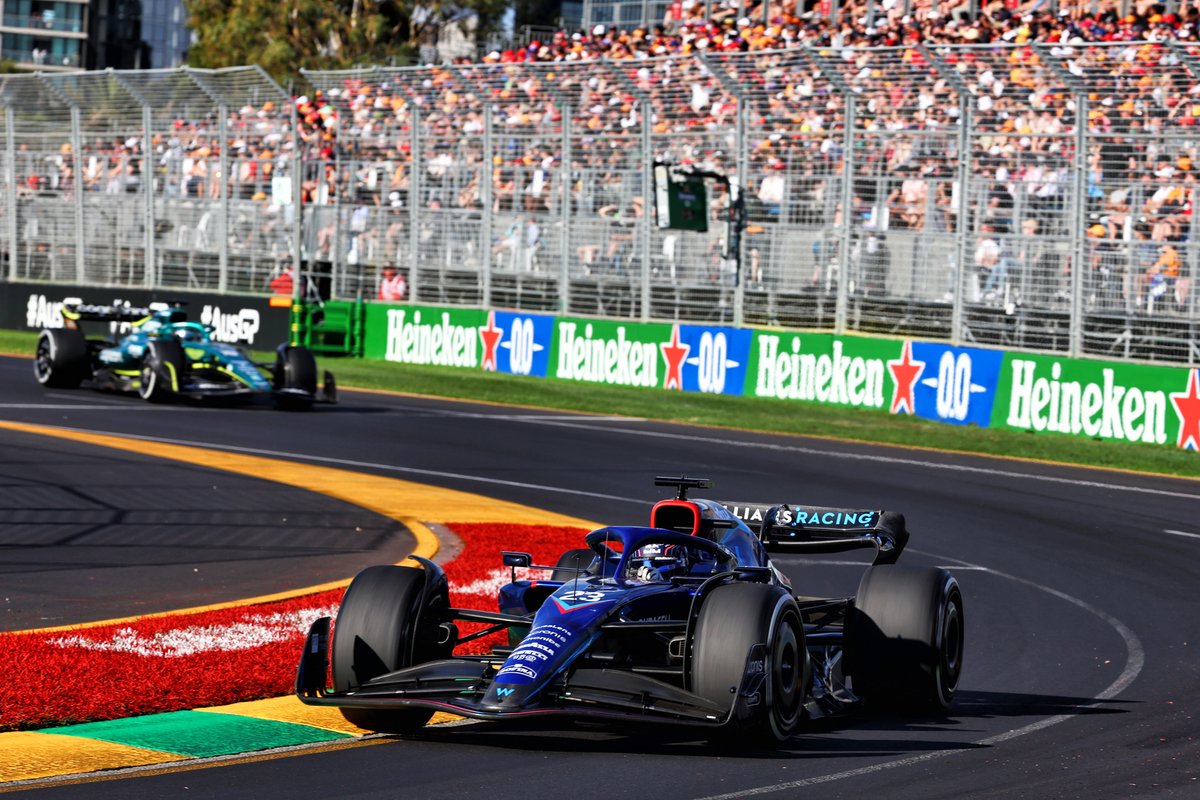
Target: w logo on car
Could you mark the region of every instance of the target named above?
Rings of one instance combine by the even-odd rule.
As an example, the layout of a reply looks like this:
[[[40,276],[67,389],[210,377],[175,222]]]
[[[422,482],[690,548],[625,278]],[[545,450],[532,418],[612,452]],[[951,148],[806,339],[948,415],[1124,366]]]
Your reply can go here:
[[[515,690],[512,688],[501,688],[496,690],[499,697],[506,697],[511,695]]]

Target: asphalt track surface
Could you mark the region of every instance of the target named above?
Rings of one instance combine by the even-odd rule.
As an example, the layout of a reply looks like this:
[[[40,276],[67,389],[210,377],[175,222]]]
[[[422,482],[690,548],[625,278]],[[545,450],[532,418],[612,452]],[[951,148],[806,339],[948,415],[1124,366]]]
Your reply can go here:
[[[307,414],[184,406],[155,408],[134,399],[84,392],[44,392],[32,382],[27,361],[0,358],[0,420],[46,424],[310,462],[457,489],[605,522],[639,524],[663,491],[650,485],[654,474],[686,472],[714,477],[718,498],[903,510],[913,535],[905,562],[949,566],[959,579],[967,603],[967,654],[958,700],[948,718],[865,717],[807,729],[778,751],[732,754],[683,734],[582,728],[516,730],[487,723],[436,727],[413,739],[378,737],[339,747],[314,748],[25,790],[36,797],[390,798],[729,797],[1200,797],[1200,623],[1194,591],[1200,584],[1200,482],[914,450],[350,392],[339,406]],[[182,605],[178,574],[199,556],[175,551],[162,522],[137,516],[138,459],[0,431],[5,463],[44,453],[40,476],[78,487],[89,502],[103,502],[118,542],[45,541],[40,548],[5,546],[4,591],[18,627],[85,621],[92,610],[81,596],[123,615]],[[262,546],[248,552],[210,543],[200,579],[184,589],[208,604],[278,590],[278,582],[335,580],[354,567],[386,560],[405,545],[404,534],[337,501],[288,498],[289,489],[247,481],[247,507],[267,503],[266,516],[248,515],[248,535]],[[862,567],[844,559],[779,559],[802,594],[853,594]],[[269,514],[305,502],[318,551],[302,553],[278,549]],[[370,545],[322,537],[322,514],[332,528],[353,517],[371,529]],[[70,466],[77,457],[107,474],[107,484]],[[206,473],[177,465],[172,469],[202,488]],[[201,530],[212,522],[198,517],[186,527]]]

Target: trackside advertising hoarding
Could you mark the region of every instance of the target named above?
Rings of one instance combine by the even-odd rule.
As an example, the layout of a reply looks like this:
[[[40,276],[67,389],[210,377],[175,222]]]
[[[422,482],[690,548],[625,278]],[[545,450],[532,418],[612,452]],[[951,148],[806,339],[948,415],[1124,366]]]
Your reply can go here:
[[[406,363],[477,369],[595,384],[747,396],[828,404],[919,416],[939,422],[1148,443],[1200,451],[1200,369],[1037,356],[927,342],[711,326],[576,318],[507,311],[370,304],[367,309],[366,357]]]
[[[149,290],[124,287],[118,288],[65,286],[56,284],[12,283],[0,282],[0,328],[37,331],[46,328],[63,327],[62,308],[64,302],[144,307],[156,302],[183,303],[191,320],[212,326],[214,340],[268,350],[288,340],[288,309],[270,308],[268,297],[227,295],[170,290]],[[117,336],[123,323],[112,323],[112,334]]]
[[[1200,370],[1105,362],[1082,361],[1021,354],[1006,355],[998,386],[998,394],[1006,399],[1004,406],[993,411],[992,426],[996,427],[1166,445],[1195,450],[1200,448]]]

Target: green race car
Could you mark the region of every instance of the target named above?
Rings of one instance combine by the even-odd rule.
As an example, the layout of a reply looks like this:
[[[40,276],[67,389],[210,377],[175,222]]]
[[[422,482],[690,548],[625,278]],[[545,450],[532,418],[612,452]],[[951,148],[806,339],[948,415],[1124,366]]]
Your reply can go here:
[[[316,402],[336,402],[336,385],[332,374],[326,370],[322,386],[318,386],[318,369],[312,353],[304,347],[280,344],[273,363],[255,363],[242,348],[213,340],[211,327],[189,321],[182,305],[156,303],[146,308],[77,304],[63,306],[64,328],[45,328],[38,337],[33,370],[38,383],[51,388],[77,388],[85,384],[97,390],[135,392],[149,402],[162,403],[181,398],[249,398],[270,396],[278,408],[307,410]],[[108,337],[86,337],[80,325],[84,320],[108,323]]]

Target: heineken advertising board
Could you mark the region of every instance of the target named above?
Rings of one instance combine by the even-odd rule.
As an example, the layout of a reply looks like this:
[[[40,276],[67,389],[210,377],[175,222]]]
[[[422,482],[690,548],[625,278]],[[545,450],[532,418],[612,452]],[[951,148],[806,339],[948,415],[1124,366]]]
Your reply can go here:
[[[1022,354],[1006,355],[996,391],[1004,401],[995,407],[990,424],[994,427],[1174,446],[1189,449],[1200,449],[1200,370],[1111,362],[1086,361]]]
[[[1158,444],[1200,450],[1200,370],[1036,356],[924,342],[706,326],[560,317],[504,311],[372,304],[368,305],[365,356],[400,362],[485,370],[596,384],[740,395],[872,409],[917,416],[941,422]]]
[[[555,327],[552,376],[563,380],[711,393],[742,394],[752,333],[747,330],[674,324],[645,324],[607,320],[559,318]]]
[[[364,357],[403,363],[468,368],[546,378],[555,318],[544,315],[468,309],[367,304]]]

